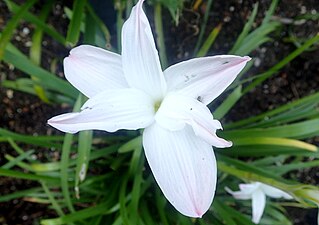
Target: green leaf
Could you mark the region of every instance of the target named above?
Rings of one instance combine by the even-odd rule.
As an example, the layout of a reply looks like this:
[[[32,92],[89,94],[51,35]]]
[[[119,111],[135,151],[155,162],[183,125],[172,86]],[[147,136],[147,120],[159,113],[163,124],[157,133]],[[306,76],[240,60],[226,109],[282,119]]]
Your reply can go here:
[[[242,93],[242,87],[241,85],[237,87],[231,94],[227,96],[226,100],[222,102],[222,104],[215,110],[213,114],[215,119],[218,119],[216,120],[223,118],[225,115],[234,105],[240,98]]]
[[[29,78],[19,78],[13,81],[9,80],[4,80],[1,85],[1,86],[12,89],[18,91],[24,92],[35,96],[38,96],[38,94],[33,87],[37,85],[43,87],[47,86],[42,84],[38,79],[36,81]],[[74,101],[68,97],[65,96],[61,94],[53,92],[54,91],[46,91],[46,96],[49,100],[49,102],[60,103],[65,103],[70,105],[74,104]]]
[[[62,209],[58,203],[55,199],[53,195],[50,191],[46,183],[47,182],[41,182],[42,187],[46,194],[49,200],[52,205],[52,206],[55,210],[59,216],[63,216],[64,214],[63,210]]]
[[[37,65],[41,65],[41,57],[42,47],[41,49],[42,44],[43,32],[42,28],[38,27],[34,30],[34,32],[32,38],[32,44],[30,50],[30,59],[33,63]],[[53,4],[53,0],[51,0],[46,3],[42,9],[40,14],[39,19],[46,21],[50,11]],[[36,83],[33,87],[37,95],[40,99],[46,103],[49,103],[49,99],[46,95],[44,88],[37,84]],[[36,81],[37,79],[36,77],[32,76],[30,78]]]
[[[142,136],[139,136],[122,145],[118,150],[119,153],[126,153],[134,150],[141,147],[142,145]]]
[[[275,109],[269,111],[256,116],[251,117],[235,122],[228,124],[224,126],[226,129],[230,129],[247,126],[254,124],[258,121],[263,121],[271,119],[274,116],[279,115],[288,111],[296,112],[299,111],[300,107],[304,107],[306,105],[317,105],[319,102],[319,92],[308,96],[306,96],[302,98],[288,103]]]
[[[232,215],[229,215],[229,211],[225,209],[225,205],[221,203],[223,202],[218,201],[218,199],[214,199],[213,206],[213,210],[218,214],[220,219],[224,221],[225,224],[230,225],[237,225],[237,224],[233,219]]]
[[[240,161],[228,158],[224,158],[224,156],[220,158],[222,158],[223,162],[218,161],[218,168],[219,170],[237,177],[242,180],[251,181],[257,181],[273,186],[282,190],[290,194],[305,207],[316,207],[319,203],[319,191],[318,187],[313,186],[309,185],[298,184],[297,182],[293,182],[285,180],[273,174],[269,172],[265,172],[261,170],[250,165],[245,165],[245,163]],[[232,164],[232,166],[228,166],[225,162],[227,162]]]
[[[24,160],[25,159],[30,157],[34,152],[34,150],[31,150],[27,151],[21,154],[17,157],[16,158],[12,157],[10,161],[5,164],[0,167],[4,169],[9,169],[13,167]],[[6,158],[8,158],[7,156]]]
[[[314,136],[314,135],[319,133],[319,119],[317,118],[318,119],[313,119],[302,122],[292,124],[266,128],[257,128],[245,129],[230,131],[225,131],[221,134],[229,139],[241,138],[250,137],[271,137],[294,138],[305,138]]]
[[[75,46],[78,42],[80,36],[82,19],[83,19],[84,11],[86,3],[86,0],[75,0],[73,4],[73,10],[72,8],[73,13],[68,28],[66,40],[66,44],[71,46],[71,47]]]
[[[268,72],[263,73],[254,81],[243,90],[243,95],[247,93],[255,87],[271,76],[299,55],[317,42],[319,41],[319,34],[317,34],[317,35],[311,38],[307,41],[301,46],[291,53],[286,57],[274,66],[267,71]]]
[[[179,18],[181,11],[182,11],[185,0],[158,0],[158,2],[159,2],[165,6],[169,11],[171,15],[175,22],[175,24],[178,24],[179,22]]]
[[[299,170],[307,168],[316,167],[319,165],[319,160],[312,160],[314,161],[304,162],[298,162],[292,163],[285,165],[281,165],[280,167],[276,166],[271,166],[267,168],[274,170],[272,171],[276,171],[276,173],[285,174],[293,170]]]
[[[14,31],[16,28],[20,20],[23,16],[36,2],[36,0],[28,0],[10,20],[6,25],[4,29],[0,38],[0,61],[3,59],[5,52],[6,47],[8,43],[9,43]]]
[[[17,190],[14,192],[9,194],[3,195],[0,196],[0,202],[5,202],[10,201],[14,199],[20,198],[27,197],[34,195],[36,193],[37,193],[43,189],[39,187],[35,187],[37,188],[32,188],[24,190]]]
[[[156,34],[157,34],[156,39],[157,44],[159,51],[160,58],[162,67],[162,69],[165,69],[168,65],[167,57],[166,52],[164,35],[163,31],[162,16],[162,8],[160,3],[156,3],[154,13],[154,18]]]
[[[8,142],[12,141],[12,140],[29,144],[43,147],[56,148],[61,148],[61,144],[54,142],[61,140],[61,136],[52,136],[54,137],[46,136],[34,136],[18,134],[7,130],[2,128],[0,128],[0,137],[4,137],[4,140],[2,141]]]
[[[61,179],[61,186],[64,199],[68,208],[71,212],[75,212],[75,210],[72,203],[70,194],[69,189],[69,185],[68,181],[69,177],[69,160],[71,149],[73,139],[73,135],[71,134],[66,134],[64,140],[62,148],[61,163],[61,169],[60,173]],[[78,98],[74,106],[73,110],[74,112],[78,112],[79,111],[83,101],[82,100],[82,94],[79,94]]]
[[[57,183],[59,179],[57,177],[53,177],[47,176],[39,175],[28,173],[21,172],[8,169],[6,169],[0,168],[0,176],[12,177],[16,179],[23,179],[37,181],[44,181],[50,183]]]
[[[262,25],[267,24],[268,24],[271,19],[271,17],[272,17],[279,2],[279,0],[272,0],[271,4],[268,10],[267,11],[262,23]]]
[[[252,27],[254,21],[257,14],[258,8],[258,1],[254,6],[253,10],[249,18],[249,19],[246,24],[245,24],[243,29],[232,48],[229,52],[231,54],[235,54],[235,53],[243,42],[243,41],[247,36]]]
[[[9,49],[9,47],[5,50],[4,61],[15,66],[15,67],[31,76],[36,77],[41,83],[44,87],[50,90],[55,91],[71,98],[75,99],[79,92],[66,81],[59,78],[53,74],[36,65],[29,59],[25,55],[15,53],[19,51],[12,46]],[[11,49],[15,49],[14,51]]]
[[[88,11],[88,15],[90,15],[90,16],[95,23],[96,25],[102,33],[105,40],[105,45],[103,47],[106,47],[106,49],[111,49],[111,37],[110,33],[108,29],[104,23],[96,14],[90,4],[87,4],[86,7]],[[88,26],[87,24],[86,26]],[[99,46],[101,47],[103,46]]]
[[[75,185],[76,197],[80,199],[79,192],[79,183],[84,181],[89,165],[90,154],[92,145],[92,140],[93,132],[91,131],[82,131],[79,133],[78,154],[77,162],[76,166]]]
[[[253,225],[255,224],[251,222],[251,219],[234,209],[225,204],[223,201],[217,198],[215,198],[213,204],[213,209],[219,215],[220,220],[221,220],[227,223],[223,223],[229,225],[235,224],[233,225]]]
[[[27,12],[22,15],[22,18],[31,23],[42,29],[46,33],[51,37],[60,43],[64,45],[65,45],[65,38],[60,34],[53,28],[48,24],[39,19],[39,18],[28,12]],[[20,11],[21,7],[16,4],[10,0],[4,0],[6,3],[11,12],[15,13],[15,14]]]
[[[316,36],[310,39],[306,42],[299,48],[294,51],[287,56],[274,66],[267,71],[259,75],[256,75],[257,78],[251,83],[242,90],[241,97],[239,98],[237,95],[237,98],[229,98],[225,100],[223,104],[227,106],[228,105],[234,105],[240,98],[246,94],[258,85],[262,83],[262,82],[270,77],[277,72],[287,64],[307,49],[314,44],[319,41],[319,34],[316,35]],[[233,96],[232,95],[236,96],[235,91],[238,92],[237,88],[229,95]],[[224,116],[228,111],[224,110],[223,112]]]
[[[107,201],[102,203],[85,209],[79,210],[73,213],[71,213],[67,215],[52,219],[45,219],[40,222],[43,225],[56,225],[69,224],[78,221],[83,221],[88,218],[94,217],[98,215],[107,213],[106,209],[110,208],[110,203]]]
[[[211,9],[213,0],[208,0],[207,3],[205,12],[202,24],[201,23],[200,31],[194,50],[194,55],[197,55],[199,49],[202,44],[202,41],[205,33],[208,20],[210,11]]]
[[[317,146],[301,141],[292,139],[282,138],[259,137],[258,137],[248,137],[243,138],[238,138],[234,140],[234,146],[251,145],[268,145],[281,146],[285,146],[292,147],[305,150],[308,151],[316,152],[318,150]]]
[[[206,55],[213,44],[219,33],[222,27],[222,25],[221,23],[218,25],[213,29],[208,37],[202,46],[199,50],[197,54],[197,57],[202,57]]]

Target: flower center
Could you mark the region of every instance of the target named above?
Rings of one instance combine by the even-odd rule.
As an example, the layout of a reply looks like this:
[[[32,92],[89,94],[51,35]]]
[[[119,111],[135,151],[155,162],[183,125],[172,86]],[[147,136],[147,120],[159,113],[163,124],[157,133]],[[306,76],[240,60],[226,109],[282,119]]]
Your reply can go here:
[[[159,100],[157,101],[156,101],[154,105],[154,109],[155,113],[157,112],[161,105],[162,101],[163,100]]]

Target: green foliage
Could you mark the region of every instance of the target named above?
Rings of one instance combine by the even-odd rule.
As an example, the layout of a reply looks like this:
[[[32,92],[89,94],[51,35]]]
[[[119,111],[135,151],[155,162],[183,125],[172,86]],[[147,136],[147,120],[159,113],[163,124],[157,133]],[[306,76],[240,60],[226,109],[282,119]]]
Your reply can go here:
[[[72,17],[71,17],[68,29],[66,40],[66,44],[71,46],[71,47],[75,46],[78,42],[79,41],[81,24],[85,6],[86,4],[86,0],[75,0],[73,4],[73,10]]]
[[[283,202],[268,202],[261,224],[291,224],[283,206],[292,206],[306,208],[318,207],[319,187],[302,184],[292,179],[288,179],[290,174],[299,169],[316,167],[319,162],[318,147],[306,141],[319,135],[319,92],[307,96],[261,114],[237,121],[224,123],[225,130],[218,135],[233,141],[234,145],[231,149],[216,150],[219,178],[216,194],[213,205],[203,219],[189,219],[179,214],[169,205],[157,186],[146,164],[142,146],[142,138],[136,133],[119,133],[115,136],[96,136],[90,131],[84,131],[76,135],[67,134],[63,136],[35,136],[18,134],[0,127],[0,143],[7,143],[12,151],[5,154],[6,163],[0,166],[0,176],[37,181],[39,186],[0,196],[0,203],[19,198],[41,204],[46,204],[57,213],[55,218],[42,218],[40,223],[46,225],[69,224],[117,224],[138,225],[167,224],[195,225],[213,224],[220,225],[253,224],[250,218],[251,206],[249,201],[236,201],[223,190],[226,186],[234,188],[241,182],[259,181],[281,189],[291,194],[297,201]],[[65,8],[69,23],[66,37],[59,33],[50,25],[45,22],[51,6],[56,1],[50,1],[41,8],[39,15],[32,14],[28,9],[37,1],[28,1],[20,6],[9,0],[5,0],[13,16],[3,31],[0,40],[0,59],[25,73],[28,77],[22,77],[15,80],[4,80],[0,86],[38,96],[46,103],[55,104],[67,103],[74,106],[74,111],[78,111],[85,99],[65,80],[57,77],[54,70],[45,69],[41,65],[42,51],[41,44],[44,33],[63,46],[74,46],[79,44],[83,34],[83,42],[115,50],[111,45],[111,36],[108,29],[86,0],[75,0],[72,9]],[[214,116],[219,119],[225,116],[241,98],[264,81],[274,75],[297,57],[315,46],[319,41],[319,34],[297,45],[296,49],[268,70],[244,80],[240,76],[230,88],[231,92],[215,111]],[[262,23],[256,25],[256,18],[258,11],[258,4],[254,5],[251,15],[230,50],[231,54],[247,55],[263,44],[272,40],[271,35],[284,25],[271,19],[278,1],[274,0],[268,10]],[[162,5],[168,9],[177,24],[185,0],[154,0],[154,18],[157,41],[163,64],[167,65],[162,19]],[[216,38],[223,30],[221,24],[209,31],[209,36],[204,40],[209,13],[214,10],[212,1],[208,0],[194,55],[205,56],[213,45]],[[34,26],[33,44],[28,55],[23,53],[10,42],[13,33],[22,19]],[[123,21],[123,13],[128,14],[134,1],[116,0],[118,38]],[[44,162],[32,157],[39,149],[44,151],[55,150],[61,157]],[[58,63],[62,62],[62,58],[55,58]],[[310,19],[306,15],[301,19]]]
[[[2,60],[5,50],[7,44],[8,44],[13,33],[15,28],[17,25],[20,19],[28,10],[30,8],[36,3],[36,0],[29,0],[23,5],[11,19],[7,24],[5,28],[2,32],[0,39],[0,60]]]
[[[158,2],[166,7],[169,11],[176,24],[178,24],[180,15],[181,13],[182,8],[183,10],[184,2],[187,0],[153,0],[157,2]]]

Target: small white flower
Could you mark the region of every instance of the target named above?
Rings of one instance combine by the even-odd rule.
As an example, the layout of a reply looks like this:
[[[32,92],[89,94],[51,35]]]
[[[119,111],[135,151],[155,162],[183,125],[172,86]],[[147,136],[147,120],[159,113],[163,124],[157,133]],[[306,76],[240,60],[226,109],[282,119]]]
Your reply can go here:
[[[285,192],[281,190],[263,183],[257,182],[253,182],[255,183],[245,184],[239,184],[240,191],[233,191],[231,190],[227,187],[225,188],[228,193],[232,194],[234,198],[243,200],[252,199],[252,220],[255,224],[259,223],[263,213],[265,207],[266,201],[266,195],[273,198],[278,198],[293,199],[293,197]]]
[[[136,130],[141,128],[145,128],[143,135],[143,145],[147,159],[156,180],[165,196],[175,208],[183,214],[192,217],[201,217],[211,205],[215,192],[217,175],[216,160],[211,146],[222,147],[229,147],[233,144],[216,136],[216,130],[223,128],[218,120],[214,120],[207,106],[229,86],[251,58],[228,55],[191,59],[177,64],[162,71],[157,51],[149,23],[142,8],[143,0],[139,0],[132,10],[130,17],[125,23],[122,30],[122,55],[116,54],[93,46],[83,45],[72,49],[69,56],[64,59],[64,72],[68,81],[90,99],[83,105],[80,112],[63,114],[52,118],[48,121],[50,125],[64,132],[75,133],[79,131],[93,129],[114,132],[120,129]]]

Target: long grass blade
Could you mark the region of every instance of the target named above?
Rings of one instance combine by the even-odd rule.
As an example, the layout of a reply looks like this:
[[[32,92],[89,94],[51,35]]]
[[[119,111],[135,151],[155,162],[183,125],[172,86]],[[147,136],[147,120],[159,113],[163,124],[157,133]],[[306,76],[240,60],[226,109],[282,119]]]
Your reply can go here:
[[[39,27],[37,27],[34,32],[32,38],[32,44],[30,50],[30,60],[35,64],[39,66],[41,65],[41,56],[42,48],[43,30]],[[43,7],[38,18],[45,22],[47,18],[53,4],[53,0],[49,0]],[[46,103],[49,103],[49,99],[47,97],[44,88],[37,84],[36,83],[33,87],[37,95],[40,99]],[[30,78],[36,81],[37,79],[36,77],[32,76]]]
[[[75,0],[73,6],[73,12],[71,20],[68,28],[66,40],[66,44],[72,47],[76,45],[79,39],[81,30],[81,25],[84,13],[85,6],[86,4],[86,0]]]
[[[204,16],[203,21],[200,28],[200,32],[196,43],[194,51],[194,55],[197,55],[197,53],[202,43],[203,38],[205,33],[206,28],[208,19],[209,17],[209,13],[211,9],[213,1],[214,0],[209,0],[207,1],[206,10]]]
[[[156,39],[160,57],[162,67],[164,67],[161,69],[165,69],[168,65],[167,57],[166,52],[165,44],[163,27],[162,20],[162,8],[161,3],[156,3],[154,13],[155,28],[157,36],[157,39]]]
[[[25,159],[30,157],[34,152],[34,150],[29,150],[24,153],[19,155],[18,157],[14,158],[5,164],[0,167],[4,169],[9,169],[13,167],[24,160]],[[6,155],[5,157],[7,158]]]
[[[41,82],[41,86],[48,88],[50,90],[55,91],[69,97],[73,99],[75,99],[78,94],[78,91],[74,88],[67,82],[66,81],[61,79],[44,69],[36,65],[29,59],[25,56],[23,56],[20,54],[16,54],[17,49],[14,53],[10,48],[10,50],[6,49],[5,52],[4,57],[4,61],[13,65],[18,69],[22,71],[31,76],[37,77]]]
[[[3,58],[5,53],[5,49],[8,43],[9,43],[14,31],[18,24],[20,20],[23,16],[36,2],[36,0],[28,0],[19,10],[11,19],[6,25],[6,26],[2,32],[2,34],[0,38],[0,62]]]
[[[232,48],[229,52],[231,54],[235,54],[235,53],[237,50],[249,33],[252,27],[254,21],[256,17],[258,9],[258,1],[254,6],[253,10],[249,18],[249,19],[245,25],[242,31],[238,37],[235,43]]]
[[[72,203],[69,189],[69,185],[68,181],[69,177],[69,160],[73,139],[73,135],[71,134],[66,134],[64,140],[62,148],[61,163],[61,172],[60,170],[61,178],[61,187],[63,195],[64,198],[67,206],[70,211],[71,212],[75,212],[75,210]],[[73,111],[78,112],[82,104],[82,94],[80,94],[74,106]]]
[[[261,137],[253,137],[249,138],[238,138],[234,140],[234,146],[240,146],[259,145],[267,145],[282,146],[286,146],[300,149],[313,152],[316,152],[318,149],[315,145],[309,144],[305,142],[297,140],[284,138],[279,138]]]
[[[40,28],[54,39],[63,45],[65,45],[65,38],[52,27],[41,20],[39,18],[28,12],[27,12],[22,15],[22,17],[23,19],[35,25]],[[4,0],[6,3],[8,7],[13,13],[17,13],[20,10],[21,6],[19,6],[10,0]]]
[[[266,137],[299,138],[304,138],[311,137],[317,133],[318,135],[319,131],[319,118],[315,118],[317,119],[313,119],[301,122],[285,125],[273,127],[265,128],[257,128],[245,129],[229,131],[224,131],[223,133],[227,138],[231,139],[235,138],[254,137]]]
[[[211,31],[208,37],[202,46],[199,50],[197,54],[197,57],[202,57],[206,55],[213,44],[218,35],[221,30],[222,26],[222,24],[220,23]]]
[[[111,49],[111,36],[109,30],[104,23],[96,14],[90,4],[86,4],[86,7],[89,15],[90,15],[97,26],[101,31],[103,34],[106,41],[106,44],[105,48],[107,49]]]
[[[256,79],[250,84],[242,90],[242,92],[241,97],[248,93],[250,91],[265,80],[267,79],[277,72],[291,61],[301,54],[310,47],[319,41],[319,34],[316,35],[316,36],[312,38],[305,42],[302,46],[291,53],[274,66],[267,71],[259,75],[257,79]],[[233,98],[230,98],[225,100],[223,104],[227,105],[229,109],[234,105],[236,104],[236,102],[241,98],[237,98],[235,102]],[[228,113],[229,110],[223,112],[224,115]],[[231,93],[231,95],[235,95],[235,93]],[[232,92],[238,91],[237,89]]]
[[[37,181],[44,181],[50,183],[57,183],[59,179],[56,177],[52,177],[27,173],[16,171],[13,170],[0,168],[0,176],[3,176],[12,177],[16,179],[18,178],[23,179]]]
[[[76,165],[75,186],[76,197],[80,199],[79,186],[80,182],[83,182],[86,176],[87,171],[89,167],[89,162],[92,144],[92,140],[93,132],[91,131],[81,131],[79,134],[78,152],[78,156]]]
[[[258,121],[262,120],[262,122],[265,118],[269,119],[273,116],[283,113],[289,110],[293,110],[303,105],[308,104],[314,103],[319,103],[319,92],[313,94],[294,101],[286,104],[275,109],[261,114],[256,116],[245,119],[232,123],[225,125],[224,127],[228,129],[234,129],[232,128],[242,127],[246,125],[252,124]]]
[[[271,76],[283,67],[302,53],[310,47],[319,41],[319,34],[317,34],[317,35],[312,38],[311,38],[308,40],[300,47],[291,53],[286,57],[270,69],[266,72],[262,74],[259,78],[254,81],[243,90],[243,95],[247,93],[255,87]]]
[[[46,183],[42,181],[41,184],[43,189],[47,196],[49,200],[52,205],[52,206],[59,216],[63,216],[64,214],[63,210],[62,209],[59,205],[50,191]]]

